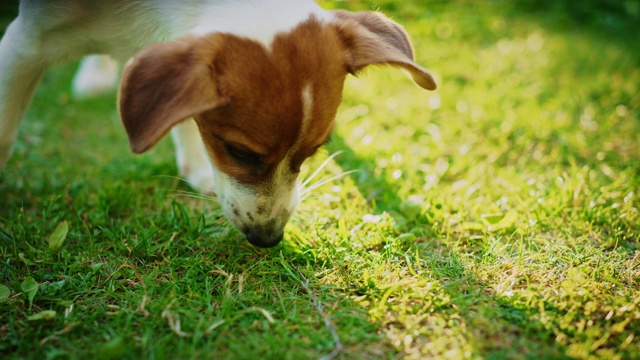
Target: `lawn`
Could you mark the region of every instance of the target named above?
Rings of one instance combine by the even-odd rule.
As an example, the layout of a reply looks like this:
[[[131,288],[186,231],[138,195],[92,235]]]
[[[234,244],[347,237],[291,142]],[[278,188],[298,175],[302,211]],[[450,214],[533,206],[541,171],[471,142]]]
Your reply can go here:
[[[359,10],[379,8],[404,25],[413,38],[418,61],[438,75],[440,86],[436,92],[424,92],[398,71],[379,67],[347,81],[333,139],[302,171],[307,178],[327,159],[293,220],[281,246],[268,250],[253,247],[225,221],[215,200],[195,195],[177,176],[169,138],[144,155],[132,155],[115,107],[116,94],[79,102],[69,94],[76,63],[48,71],[23,124],[14,155],[0,175],[0,356],[5,359],[126,358],[130,359],[227,358],[231,359],[386,358],[513,359],[531,358],[640,359],[640,27],[640,1],[472,1],[322,1],[323,6]],[[2,4],[1,30],[6,26],[16,6]]]

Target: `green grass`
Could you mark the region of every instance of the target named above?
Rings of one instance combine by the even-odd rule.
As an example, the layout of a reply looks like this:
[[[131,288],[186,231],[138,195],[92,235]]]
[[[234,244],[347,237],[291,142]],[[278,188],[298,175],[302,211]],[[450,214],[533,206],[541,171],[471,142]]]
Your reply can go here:
[[[418,60],[441,78],[438,92],[422,92],[398,71],[382,68],[348,79],[333,141],[305,169],[307,175],[330,154],[342,151],[321,173],[323,180],[352,169],[356,172],[318,188],[301,204],[299,214],[288,227],[283,245],[269,250],[255,249],[225,222],[216,203],[183,194],[190,189],[177,179],[170,141],[166,140],[143,156],[132,155],[115,109],[115,95],[78,103],[70,98],[69,85],[76,65],[70,64],[48,72],[25,119],[14,156],[0,175],[0,348],[3,358],[241,358],[301,359],[327,357],[336,347],[338,338],[342,348],[338,358],[533,358],[628,359],[640,357],[640,42],[637,35],[639,1],[626,1],[624,7],[606,0],[584,2],[576,11],[568,0],[549,7],[533,1],[378,1],[377,5],[406,26],[414,41]],[[49,248],[54,229],[65,221],[70,228],[60,248]],[[327,6],[368,9],[370,4],[352,1],[323,3]],[[28,320],[32,315],[50,316],[55,318]]]

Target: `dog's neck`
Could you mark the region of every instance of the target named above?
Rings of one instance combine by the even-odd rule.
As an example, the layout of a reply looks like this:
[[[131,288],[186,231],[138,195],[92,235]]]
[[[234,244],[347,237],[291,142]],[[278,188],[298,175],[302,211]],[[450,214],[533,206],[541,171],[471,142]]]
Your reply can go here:
[[[169,12],[178,11],[184,15],[180,17],[180,24],[172,24],[173,32],[172,37],[177,38],[190,34],[195,35],[204,35],[216,32],[229,33],[257,41],[269,48],[276,34],[290,31],[298,25],[313,16],[317,20],[325,22],[333,20],[333,14],[321,8],[312,0],[210,0],[188,1],[160,0],[166,3],[156,9],[160,11],[158,15],[165,19],[177,18]],[[172,6],[173,2],[180,6]]]

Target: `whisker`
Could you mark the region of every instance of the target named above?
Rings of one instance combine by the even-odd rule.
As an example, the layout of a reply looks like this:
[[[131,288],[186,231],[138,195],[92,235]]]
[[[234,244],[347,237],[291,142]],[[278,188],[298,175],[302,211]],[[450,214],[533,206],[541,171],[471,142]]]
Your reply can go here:
[[[349,170],[351,171],[344,172],[335,176],[332,177],[318,182],[307,188],[305,188],[301,191],[300,195],[303,196],[308,193],[330,182],[341,179],[347,175],[357,172],[359,172],[359,170]]]
[[[186,179],[179,176],[173,175],[166,175],[162,174],[164,175],[154,175],[151,177],[162,178],[166,178],[183,181],[188,183],[188,181]]]
[[[316,170],[313,174],[308,177],[302,182],[301,186],[304,187],[314,178],[318,175],[321,170],[328,165],[328,163],[343,152],[344,151],[337,151],[329,156]]]
[[[164,191],[193,198],[202,200],[213,201],[217,200],[216,196],[211,196],[194,192],[181,190],[169,189],[157,189],[160,191]]]
[[[318,209],[306,207],[305,206],[301,206],[297,208],[294,216],[301,215],[306,215],[314,213]]]
[[[307,195],[305,196],[300,198],[300,202],[302,205],[302,201],[315,200],[319,200],[320,198],[320,197],[314,194],[308,194],[308,192],[306,192],[302,195]]]
[[[192,192],[179,190],[169,189],[162,189],[160,190],[171,191],[185,195],[190,196],[198,198],[205,200],[211,200],[215,199],[215,197],[206,195],[196,192]],[[190,186],[191,186],[191,183],[185,178],[179,176],[173,175],[155,175],[152,177],[163,178],[167,178],[175,180],[178,180],[183,182]]]

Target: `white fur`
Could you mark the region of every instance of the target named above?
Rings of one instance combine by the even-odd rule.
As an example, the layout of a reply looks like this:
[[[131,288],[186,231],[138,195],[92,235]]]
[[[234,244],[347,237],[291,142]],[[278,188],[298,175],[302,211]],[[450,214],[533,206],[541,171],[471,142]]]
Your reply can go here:
[[[330,13],[325,11],[312,1],[271,0],[273,1],[221,1],[215,6],[209,8],[198,18],[198,26],[190,32],[197,35],[203,35],[213,32],[227,32],[256,40],[269,47],[276,34],[289,31],[301,22],[313,15],[319,20],[330,21],[333,17]]]
[[[214,168],[214,176],[218,198],[225,215],[237,229],[241,230],[248,236],[253,235],[263,239],[268,243],[277,243],[282,235],[282,230],[293,213],[299,201],[297,182],[295,180],[278,182],[278,180],[291,179],[285,173],[289,171],[287,161],[282,161],[277,168],[273,183],[276,188],[273,193],[263,194],[260,190],[237,182],[224,173]]]

